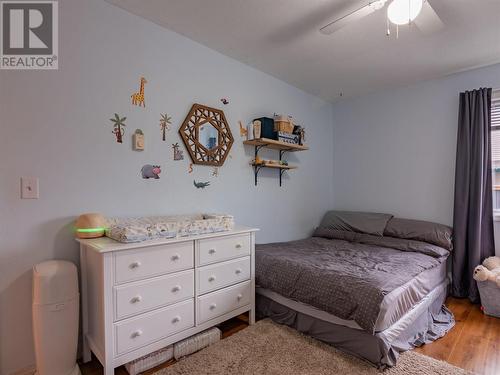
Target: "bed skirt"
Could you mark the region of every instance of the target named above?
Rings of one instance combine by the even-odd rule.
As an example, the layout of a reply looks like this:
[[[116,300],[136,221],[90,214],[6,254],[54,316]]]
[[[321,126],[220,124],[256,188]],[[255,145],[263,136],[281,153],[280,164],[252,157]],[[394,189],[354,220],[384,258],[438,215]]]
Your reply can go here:
[[[397,359],[401,352],[429,343],[445,335],[455,324],[453,314],[443,305],[447,295],[447,288],[441,288],[426,304],[412,310],[389,328],[379,333],[371,334],[363,330],[355,329],[325,321],[294,310],[263,295],[256,294],[256,306],[258,318],[268,317],[277,323],[287,325],[305,334],[327,343],[345,352],[365,360],[382,369],[396,365]]]

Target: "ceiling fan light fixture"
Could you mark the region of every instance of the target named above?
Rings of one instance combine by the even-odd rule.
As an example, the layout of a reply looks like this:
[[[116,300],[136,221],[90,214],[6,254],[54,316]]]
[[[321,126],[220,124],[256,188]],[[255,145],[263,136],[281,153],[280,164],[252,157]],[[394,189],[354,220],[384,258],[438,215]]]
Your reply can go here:
[[[387,9],[387,14],[388,18],[393,24],[400,25],[406,25],[411,23],[420,13],[422,9],[423,5],[423,0],[393,0],[389,5]]]

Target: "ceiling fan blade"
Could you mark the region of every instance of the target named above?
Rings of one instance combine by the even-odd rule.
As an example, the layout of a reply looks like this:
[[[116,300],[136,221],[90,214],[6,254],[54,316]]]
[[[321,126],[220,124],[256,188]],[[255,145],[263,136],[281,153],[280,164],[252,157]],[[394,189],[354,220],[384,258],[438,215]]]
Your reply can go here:
[[[320,28],[320,31],[322,34],[329,35],[335,32],[344,27],[348,24],[363,18],[377,10],[383,7],[387,0],[378,0],[374,1],[371,1],[366,5],[359,8],[351,12],[346,15],[339,18]]]
[[[445,25],[432,7],[429,1],[425,1],[422,8],[421,12],[418,16],[413,22],[421,32],[428,35],[439,31],[445,27]]]

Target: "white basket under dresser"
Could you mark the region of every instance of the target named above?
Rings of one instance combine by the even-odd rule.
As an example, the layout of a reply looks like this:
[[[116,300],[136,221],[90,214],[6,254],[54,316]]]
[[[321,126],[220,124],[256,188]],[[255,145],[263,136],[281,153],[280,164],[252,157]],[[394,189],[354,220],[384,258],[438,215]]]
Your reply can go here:
[[[83,346],[83,362],[90,361],[92,351],[104,367],[104,375],[112,375],[116,367],[200,332],[231,318],[248,311],[250,324],[255,323],[255,303],[254,254],[256,228],[238,227],[230,231],[187,237],[132,243],[121,243],[105,237],[94,239],[80,239],[82,314]]]

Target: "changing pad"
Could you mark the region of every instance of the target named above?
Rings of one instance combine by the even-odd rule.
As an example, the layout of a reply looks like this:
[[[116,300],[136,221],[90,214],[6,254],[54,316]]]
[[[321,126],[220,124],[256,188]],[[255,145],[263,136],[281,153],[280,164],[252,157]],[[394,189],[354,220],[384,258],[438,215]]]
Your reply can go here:
[[[155,216],[128,218],[107,218],[107,223],[106,236],[120,242],[126,243],[157,239],[162,238],[169,238],[182,237],[210,233],[228,231],[234,229],[234,219],[232,215],[218,214],[195,214],[197,215],[173,216]]]

